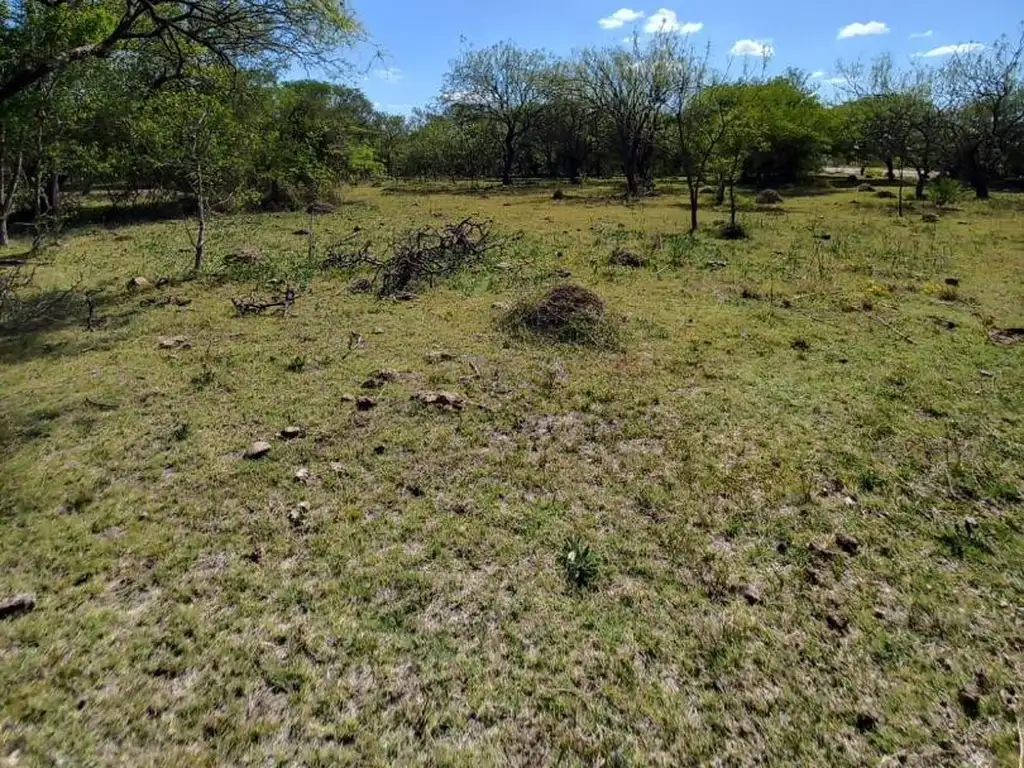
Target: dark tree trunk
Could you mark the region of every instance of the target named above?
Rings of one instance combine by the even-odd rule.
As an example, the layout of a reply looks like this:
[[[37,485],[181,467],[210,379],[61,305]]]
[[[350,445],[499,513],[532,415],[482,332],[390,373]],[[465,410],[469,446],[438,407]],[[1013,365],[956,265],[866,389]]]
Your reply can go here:
[[[699,190],[698,185],[694,182],[689,185],[690,211],[690,233],[692,234],[696,232],[698,228]]]
[[[502,178],[502,185],[507,186],[512,185],[512,172],[515,160],[515,136],[514,129],[509,127],[507,131],[504,143]]]
[[[5,247],[9,245],[8,222],[6,215],[0,215],[0,247]]]
[[[730,220],[732,227],[736,228],[736,223],[737,209],[735,191],[735,183],[731,183],[729,186],[730,214]]]
[[[724,178],[719,178],[716,190],[716,205],[720,206],[724,204],[726,193],[726,183]]]
[[[61,183],[59,174],[53,173],[46,186],[45,192],[49,215],[56,219],[60,219],[62,211]]]
[[[977,200],[986,200],[990,199],[989,179],[982,173],[980,173],[972,179],[971,184],[975,190]]]
[[[918,170],[918,178],[915,190],[915,198],[918,200],[925,200],[925,188],[929,173],[925,171]]]
[[[890,157],[885,159],[885,163],[887,170],[887,177],[889,181],[895,181],[894,163],[893,158]]]

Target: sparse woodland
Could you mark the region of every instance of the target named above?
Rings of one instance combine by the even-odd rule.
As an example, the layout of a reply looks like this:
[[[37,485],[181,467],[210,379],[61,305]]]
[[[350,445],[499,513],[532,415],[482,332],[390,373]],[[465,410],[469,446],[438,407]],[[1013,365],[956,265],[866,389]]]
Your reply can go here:
[[[380,113],[358,87],[348,48],[370,38],[347,3],[334,0],[0,0],[0,719],[0,765],[1024,766],[1024,29],[941,60],[843,62],[836,96],[825,100],[814,76],[762,63],[721,69],[679,35],[655,34],[559,56],[507,43],[456,51],[435,101],[406,117]],[[325,81],[286,79],[302,63]]]

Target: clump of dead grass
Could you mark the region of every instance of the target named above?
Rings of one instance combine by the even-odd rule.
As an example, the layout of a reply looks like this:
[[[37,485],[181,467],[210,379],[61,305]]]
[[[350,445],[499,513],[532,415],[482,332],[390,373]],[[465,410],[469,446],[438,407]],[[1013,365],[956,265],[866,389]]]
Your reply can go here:
[[[551,289],[538,298],[525,299],[517,304],[501,318],[500,325],[507,332],[516,337],[541,339],[555,342],[603,347],[616,347],[620,344],[621,324],[617,319],[606,312],[605,302],[594,292],[582,287],[570,284],[564,284]]]

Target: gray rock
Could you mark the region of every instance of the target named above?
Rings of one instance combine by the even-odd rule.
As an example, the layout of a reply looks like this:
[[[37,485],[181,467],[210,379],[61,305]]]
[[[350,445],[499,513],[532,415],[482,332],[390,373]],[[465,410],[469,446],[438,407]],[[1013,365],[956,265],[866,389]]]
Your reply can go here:
[[[244,455],[245,458],[251,460],[256,460],[265,457],[271,450],[271,445],[264,441],[256,441],[247,450]]]
[[[281,431],[280,434],[281,439],[288,441],[305,437],[306,431],[302,426],[288,426]]]

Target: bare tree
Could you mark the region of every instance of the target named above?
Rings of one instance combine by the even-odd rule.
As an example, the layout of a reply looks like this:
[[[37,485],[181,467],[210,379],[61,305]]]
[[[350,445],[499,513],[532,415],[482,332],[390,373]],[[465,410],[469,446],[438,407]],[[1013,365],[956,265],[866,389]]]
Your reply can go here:
[[[5,123],[0,122],[0,247],[6,247],[9,243],[8,222],[18,198],[19,188],[24,178],[24,152],[20,146],[15,150],[10,146],[8,128]]]
[[[658,138],[665,125],[666,109],[675,90],[677,62],[663,35],[657,35],[644,49],[635,36],[631,48],[588,49],[583,52],[578,63],[576,81],[580,95],[594,111],[606,117],[612,125],[616,145],[626,178],[628,196],[635,198],[646,194],[652,186],[652,163]]]
[[[502,184],[509,185],[512,181],[512,176],[522,138],[533,126],[541,110],[544,77],[549,65],[549,55],[541,51],[526,51],[509,42],[503,42],[482,50],[469,51],[451,63],[451,69],[446,78],[442,100],[449,105],[455,105],[492,123],[500,129],[502,144]]]

